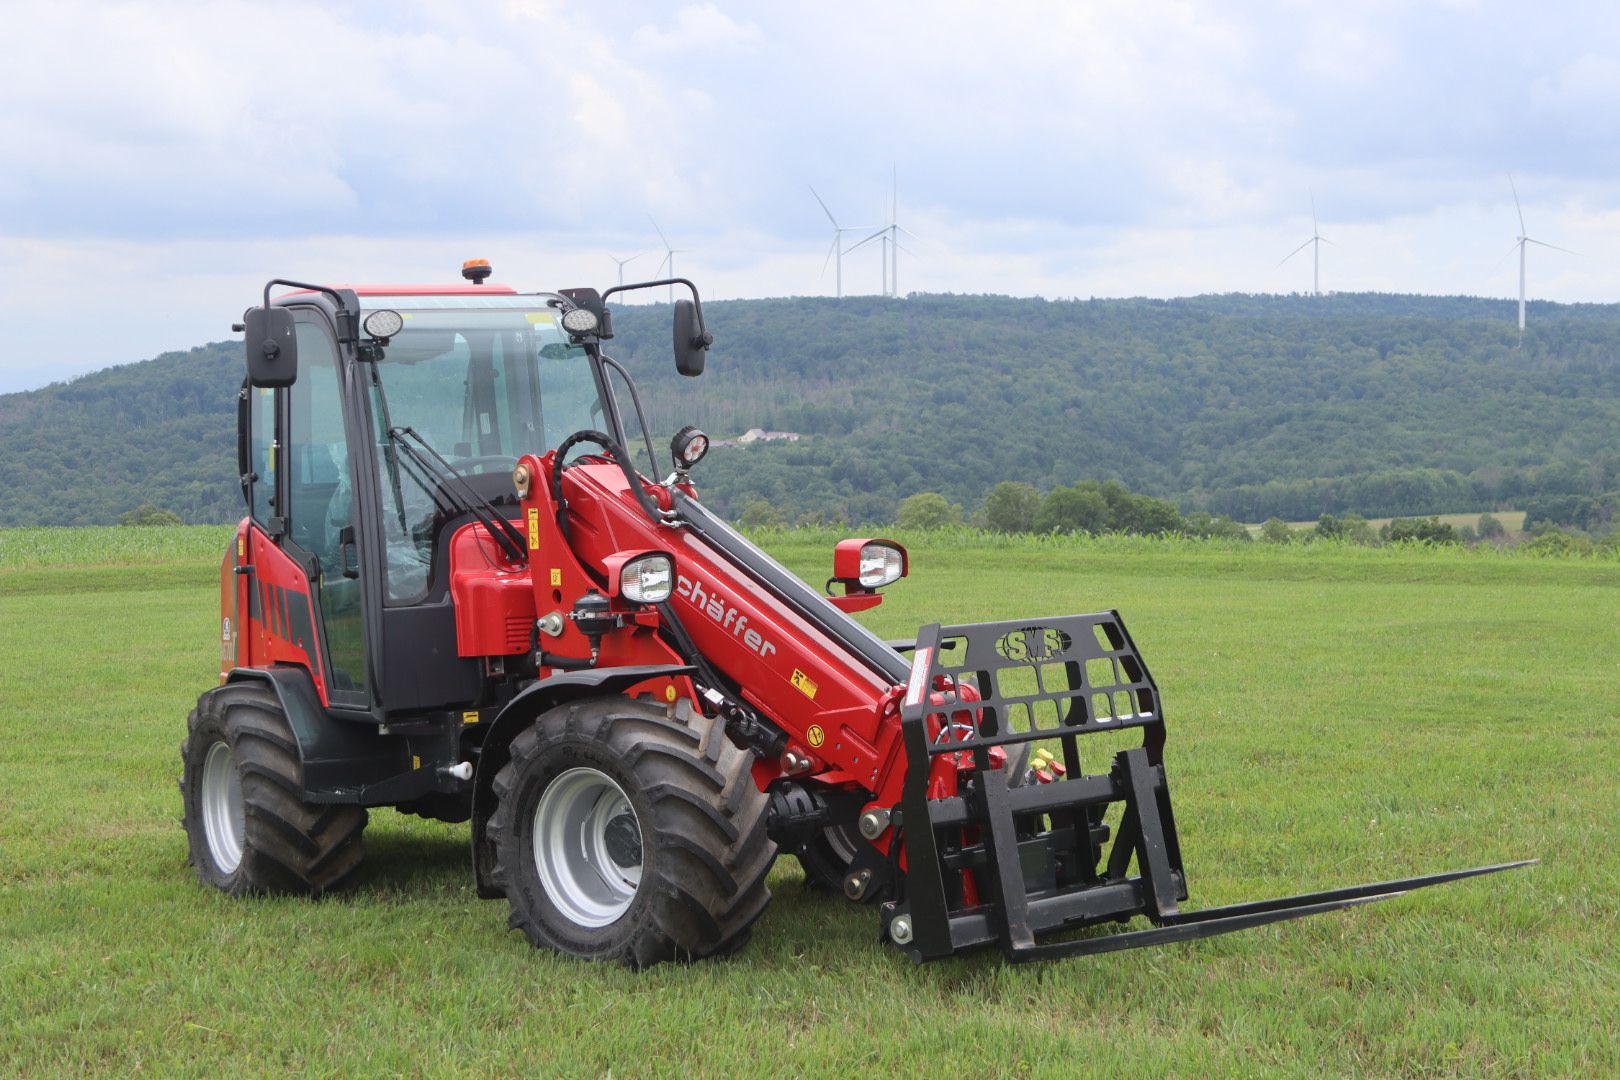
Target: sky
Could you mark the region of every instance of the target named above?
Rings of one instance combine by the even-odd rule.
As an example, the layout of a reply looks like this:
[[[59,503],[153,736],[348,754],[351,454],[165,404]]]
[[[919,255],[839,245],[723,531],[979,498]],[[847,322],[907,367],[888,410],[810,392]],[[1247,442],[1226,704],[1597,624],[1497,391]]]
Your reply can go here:
[[[895,218],[903,228],[898,291],[1092,297],[1310,290],[1311,249],[1283,260],[1319,227],[1322,289],[1516,296],[1514,181],[1529,236],[1563,249],[1529,248],[1531,299],[1620,301],[1620,6],[1609,2],[1101,2],[639,2],[552,0],[397,0],[381,4],[56,1],[8,9],[0,61],[0,394],[221,339],[272,276],[335,282],[455,281],[463,259],[490,258],[496,279],[525,291],[615,283],[621,257],[629,279],[658,276],[667,245],[707,298],[833,295],[832,228],[811,187],[845,226],[847,247]],[[883,251],[876,241],[842,257],[845,293],[881,292]]]

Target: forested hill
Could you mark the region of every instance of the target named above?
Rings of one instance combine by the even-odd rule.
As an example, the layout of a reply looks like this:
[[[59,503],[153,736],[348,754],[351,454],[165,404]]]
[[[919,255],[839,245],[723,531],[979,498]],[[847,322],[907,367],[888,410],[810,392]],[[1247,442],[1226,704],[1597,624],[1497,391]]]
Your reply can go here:
[[[998,480],[1023,480],[1043,489],[1087,478],[1116,479],[1139,491],[1251,521],[1356,511],[1371,516],[1475,510],[1539,495],[1582,494],[1620,487],[1620,305],[1530,305],[1530,329],[1520,350],[1510,302],[1350,293],[1327,297],[1231,295],[1171,300],[1050,301],[983,296],[735,301],[705,305],[716,343],[705,378],[681,380],[670,359],[668,305],[619,308],[614,352],[636,374],[662,442],[679,424],[695,423],[722,440],[755,428],[800,433],[799,441],[716,447],[696,476],[710,501],[734,516],[752,498],[790,522],[809,516],[880,523],[891,519],[900,498],[934,490],[972,510]],[[116,368],[29,393],[0,396],[0,524],[107,522],[143,502],[200,522],[235,518],[233,394],[241,376],[241,344],[225,342]]]

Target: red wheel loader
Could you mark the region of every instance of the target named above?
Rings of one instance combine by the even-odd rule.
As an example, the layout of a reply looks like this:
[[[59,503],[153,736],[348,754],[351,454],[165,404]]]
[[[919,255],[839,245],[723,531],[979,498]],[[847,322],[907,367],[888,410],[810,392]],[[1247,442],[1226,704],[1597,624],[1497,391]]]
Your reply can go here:
[[[229,892],[318,895],[343,884],[360,864],[368,808],[384,806],[470,826],[472,868],[479,895],[508,901],[511,923],[539,947],[636,966],[722,955],[741,947],[770,899],[765,879],[779,850],[798,856],[810,881],[876,907],[882,938],[919,962],[993,944],[1015,961],[1072,956],[1207,936],[1390,897],[1414,888],[1507,868],[1492,866],[1228,907],[1183,911],[1188,889],[1167,783],[1161,694],[1117,611],[922,628],[914,642],[882,641],[853,618],[910,569],[904,548],[880,537],[839,543],[826,589],[809,587],[702,505],[689,478],[709,443],[694,427],[676,433],[666,465],[654,446],[631,378],[606,352],[615,293],[672,285],[691,295],[673,305],[674,360],[681,375],[701,375],[710,342],[696,288],[685,279],[527,295],[486,281],[489,266],[474,260],[452,286],[334,287],[274,279],[244,319],[247,371],[239,402],[239,466],[247,512],[221,565],[221,678],[190,714],[181,785],[192,861],[202,881]],[[1126,733],[1128,748],[1098,755],[1100,733]],[[1143,916],[1149,928],[1079,931]]]

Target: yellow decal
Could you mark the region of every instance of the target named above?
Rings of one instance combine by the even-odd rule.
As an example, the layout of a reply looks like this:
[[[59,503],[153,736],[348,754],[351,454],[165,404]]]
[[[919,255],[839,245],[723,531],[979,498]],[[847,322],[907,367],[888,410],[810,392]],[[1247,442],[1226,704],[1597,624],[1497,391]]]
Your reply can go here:
[[[412,755],[412,766],[413,770],[419,770],[421,767],[421,759],[419,755]]]
[[[678,696],[678,692],[675,685],[671,684],[666,687],[665,694],[666,700],[672,703],[676,701]]]
[[[550,582],[552,587],[560,587],[562,584],[562,573],[561,569],[557,567],[553,567],[550,571]]]
[[[545,312],[528,312],[526,316],[527,321],[535,325],[555,325],[555,318],[551,313]]]
[[[239,559],[244,559],[246,555],[246,535],[240,535],[237,539],[237,555]]]
[[[819,686],[801,670],[795,669],[791,675],[791,684],[812,700],[816,697]]]
[[[476,711],[464,711],[462,715],[462,722],[465,724],[475,724],[479,722],[479,713]]]
[[[536,550],[540,547],[539,532],[539,509],[530,507],[527,512],[528,542],[529,550]]]
[[[811,748],[820,748],[825,743],[825,731],[819,724],[813,724],[807,730],[806,739]]]

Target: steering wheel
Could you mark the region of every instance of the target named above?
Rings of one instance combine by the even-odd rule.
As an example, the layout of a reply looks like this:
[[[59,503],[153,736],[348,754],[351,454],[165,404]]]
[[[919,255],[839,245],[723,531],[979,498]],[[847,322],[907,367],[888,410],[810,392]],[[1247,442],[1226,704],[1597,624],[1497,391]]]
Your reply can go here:
[[[480,472],[487,466],[499,466],[501,470],[510,471],[516,467],[518,460],[517,456],[495,454],[473,456],[456,459],[450,462],[451,466],[459,472],[475,471]]]

